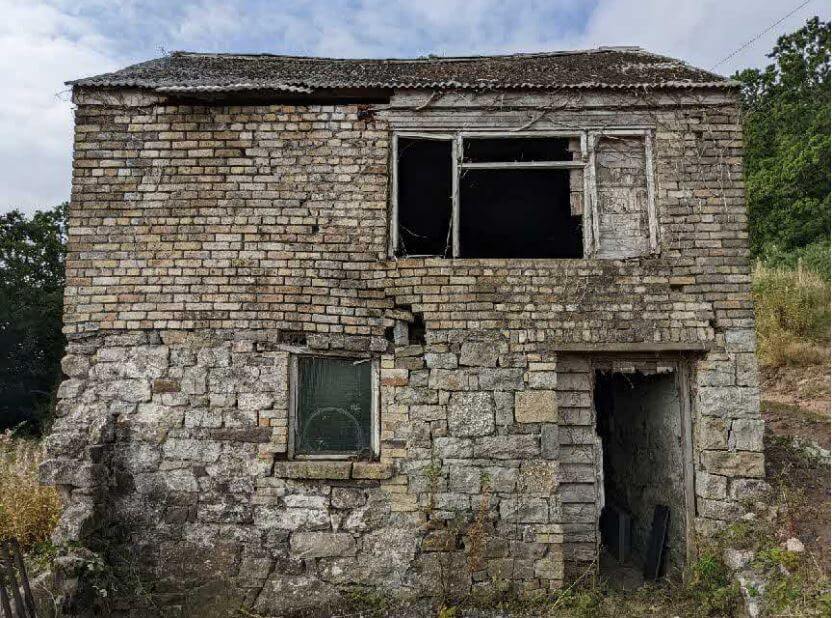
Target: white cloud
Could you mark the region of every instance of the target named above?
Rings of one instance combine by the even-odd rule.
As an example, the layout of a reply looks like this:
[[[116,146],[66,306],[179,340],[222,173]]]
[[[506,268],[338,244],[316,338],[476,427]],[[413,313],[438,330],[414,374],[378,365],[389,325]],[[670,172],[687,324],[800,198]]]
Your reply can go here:
[[[100,73],[158,55],[160,50],[253,51],[340,56],[400,57],[433,53],[452,55],[550,50],[629,44],[680,58],[707,69],[797,6],[797,0],[601,0],[591,3],[579,0],[355,0],[341,2],[245,0],[0,0],[0,79],[4,94],[0,102],[0,212],[17,206],[29,211],[68,199],[71,173],[72,115],[64,80]],[[796,29],[813,13],[829,20],[829,5],[823,0],[815,0],[715,70],[726,75],[746,66],[762,66],[778,35]]]
[[[49,207],[68,199],[71,172],[72,114],[68,91],[62,82],[77,75],[100,72],[114,68],[119,63],[106,54],[107,40],[81,20],[66,15],[54,7],[43,3],[20,4],[12,0],[0,0],[0,75],[4,94],[0,99],[0,183],[0,211],[16,208],[31,211],[37,208]]]
[[[691,0],[671,2],[664,0],[604,0],[593,14],[581,39],[585,46],[625,44],[638,45],[649,50],[679,58],[707,70],[799,5],[797,1],[723,0]],[[747,48],[713,70],[728,75],[739,69],[751,66],[763,67],[770,62],[764,56],[772,49],[779,35],[798,29],[810,16],[818,14],[825,19],[829,19],[829,4],[823,0],[814,0]]]

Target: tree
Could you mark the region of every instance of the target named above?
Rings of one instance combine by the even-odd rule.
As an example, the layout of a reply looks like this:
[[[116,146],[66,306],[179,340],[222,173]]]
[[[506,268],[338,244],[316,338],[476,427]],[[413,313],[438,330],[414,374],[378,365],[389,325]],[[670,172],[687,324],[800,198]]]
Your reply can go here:
[[[763,70],[747,69],[733,76],[741,82],[747,191],[752,255],[782,262],[802,253],[817,254],[818,247],[825,248],[824,254],[828,257],[830,200],[830,24],[813,17],[797,32],[780,37],[769,57],[775,61]]]
[[[67,203],[48,211],[39,211],[29,218],[16,210],[0,216],[0,429],[28,421],[36,432],[48,416],[61,375],[60,362],[65,345],[62,323]]]

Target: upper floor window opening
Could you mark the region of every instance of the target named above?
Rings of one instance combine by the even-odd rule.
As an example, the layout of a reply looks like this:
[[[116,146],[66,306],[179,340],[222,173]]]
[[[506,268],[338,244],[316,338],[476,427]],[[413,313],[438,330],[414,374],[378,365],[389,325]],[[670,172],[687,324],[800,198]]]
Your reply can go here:
[[[395,256],[429,256],[449,258],[560,259],[592,257],[624,259],[657,252],[657,224],[653,188],[651,131],[645,129],[605,129],[542,133],[398,133],[393,136],[394,149],[391,242]],[[632,144],[636,150],[621,148],[619,144]]]

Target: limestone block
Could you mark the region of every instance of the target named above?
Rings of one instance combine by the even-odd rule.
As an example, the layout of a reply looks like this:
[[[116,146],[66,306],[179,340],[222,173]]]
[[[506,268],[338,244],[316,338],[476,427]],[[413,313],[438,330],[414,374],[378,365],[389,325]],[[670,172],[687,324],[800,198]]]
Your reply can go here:
[[[480,493],[482,472],[480,468],[457,465],[452,465],[450,471],[450,477],[449,486],[452,491],[460,493],[475,494]]]
[[[67,354],[61,361],[61,367],[64,374],[72,378],[77,378],[86,377],[90,368],[90,362],[87,356]]]
[[[380,377],[381,383],[384,386],[406,386],[409,382],[409,371],[406,369],[382,369]]]
[[[520,459],[538,456],[540,452],[539,439],[534,435],[507,435],[505,436],[494,436],[477,439],[474,444],[474,457],[481,458],[504,459]]]
[[[535,577],[550,580],[562,580],[564,576],[564,565],[563,560],[550,557],[547,557],[534,562],[534,571]]]
[[[740,386],[746,386],[756,388],[759,386],[759,374],[757,358],[755,354],[748,353],[736,354],[736,383]]]
[[[464,438],[448,437],[436,437],[433,442],[434,447],[438,456],[443,459],[467,459],[473,457],[473,444],[472,440]]]
[[[494,393],[495,407],[495,420],[497,425],[504,426],[513,424],[514,420],[514,394],[510,392],[495,391]]]
[[[548,502],[542,498],[521,497],[519,498],[509,498],[501,500],[499,510],[501,519],[507,522],[530,523],[546,523],[548,520]]]
[[[749,500],[758,499],[766,494],[771,488],[769,484],[765,481],[760,479],[731,479],[729,486],[729,497],[733,500]]]
[[[499,368],[495,369],[483,369],[478,371],[478,385],[481,390],[502,391],[511,391],[522,390],[524,387],[523,377],[524,371],[522,368]]]
[[[323,581],[314,575],[288,575],[276,569],[269,578],[257,598],[253,609],[258,614],[280,616],[301,613],[327,607],[335,607],[342,602],[342,598],[335,587]]]
[[[493,433],[495,427],[495,405],[491,393],[483,392],[458,392],[452,394],[448,406],[448,428],[452,436],[460,437],[483,436]]]
[[[293,556],[302,559],[352,555],[356,553],[355,541],[351,534],[345,533],[315,532],[294,532],[290,538],[290,549]]]
[[[518,480],[518,491],[526,495],[539,496],[549,496],[554,493],[558,485],[558,463],[550,461],[525,461],[521,462],[520,473]]]
[[[183,372],[181,383],[182,392],[188,394],[202,394],[206,393],[207,375],[207,369],[199,367],[186,367]]]
[[[355,462],[352,464],[351,477],[357,479],[371,479],[378,480],[391,478],[394,472],[394,468],[392,462]]]
[[[737,419],[732,421],[730,434],[728,442],[729,449],[733,450],[750,451],[763,451],[764,422],[760,419]]]
[[[725,333],[725,343],[726,351],[731,352],[756,352],[756,334],[752,328],[747,330],[730,330]]]
[[[764,459],[763,453],[755,452],[733,451],[703,451],[702,458],[705,469],[709,472],[726,476],[735,477],[762,478],[765,476]]]
[[[490,466],[483,469],[483,473],[487,475],[487,481],[494,493],[513,493],[516,489],[519,476],[519,468],[513,467]]]
[[[446,552],[453,551],[456,547],[456,539],[454,534],[448,530],[437,530],[427,534],[421,543],[421,550],[424,552]]]
[[[282,462],[275,462],[273,476],[280,478],[313,479],[338,479],[347,480],[350,476],[352,463],[348,461],[286,461]]]
[[[167,459],[186,460],[204,463],[213,463],[220,457],[221,447],[218,442],[207,440],[201,440],[186,438],[168,438],[162,446],[162,452]]]
[[[559,450],[560,446],[559,437],[559,428],[557,424],[551,423],[546,423],[541,426],[541,455],[545,458],[555,460],[559,458]]]
[[[728,422],[720,418],[714,417],[702,417],[700,421],[698,436],[699,448],[703,450],[712,449],[727,449],[729,432],[728,429]]]
[[[359,507],[366,503],[366,496],[363,490],[357,488],[341,487],[333,487],[331,495],[331,503],[334,508],[343,509]]]
[[[699,413],[706,416],[716,416],[724,418],[730,418],[759,417],[759,389],[749,387],[700,387],[698,391]]]
[[[166,378],[156,378],[152,383],[152,391],[154,394],[171,393],[176,393],[180,391],[180,385],[177,380]]]
[[[555,389],[558,385],[558,374],[554,371],[536,371],[528,373],[528,382],[529,388],[536,389]]]
[[[273,395],[270,393],[240,393],[237,397],[237,405],[240,410],[262,410],[270,408],[273,402]]]
[[[254,525],[258,528],[265,530],[276,529],[293,531],[298,530],[328,530],[331,525],[329,513],[324,510],[301,508],[287,508],[282,506],[268,505],[254,507],[253,517]]]
[[[457,356],[452,353],[443,353],[427,352],[424,356],[425,362],[427,367],[433,369],[455,369],[458,365]]]
[[[150,384],[147,380],[126,378],[105,382],[97,389],[102,399],[120,399],[127,402],[135,403],[147,401],[151,400],[151,391]]]
[[[699,469],[696,473],[695,485],[696,487],[696,494],[701,497],[713,500],[727,500],[727,478],[723,476],[713,475]]]
[[[557,410],[556,395],[555,391],[524,391],[516,393],[515,398],[515,420],[519,423],[553,423],[557,422]]]
[[[453,391],[459,391],[468,389],[469,385],[469,373],[464,370],[431,369],[428,384],[430,389]]]
[[[481,342],[473,341],[463,343],[460,350],[459,364],[463,366],[488,367],[496,367],[499,354],[499,349],[497,344],[490,342]]]
[[[76,399],[83,391],[86,383],[84,380],[76,378],[72,378],[62,381],[57,393],[57,397],[60,399]]]

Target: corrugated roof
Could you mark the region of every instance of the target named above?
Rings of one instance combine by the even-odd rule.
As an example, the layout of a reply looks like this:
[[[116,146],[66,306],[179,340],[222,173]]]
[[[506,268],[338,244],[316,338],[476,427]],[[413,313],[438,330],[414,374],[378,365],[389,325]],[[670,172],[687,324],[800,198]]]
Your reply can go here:
[[[619,47],[587,50],[494,56],[451,57],[428,57],[412,59],[344,59],[253,54],[216,54],[181,52],[127,67],[118,71],[66,83],[80,87],[136,87],[162,92],[232,92],[244,90],[310,93],[318,89],[359,88],[410,89],[559,89],[716,88],[735,87],[737,83],[716,74],[693,67],[681,61],[633,47]]]

